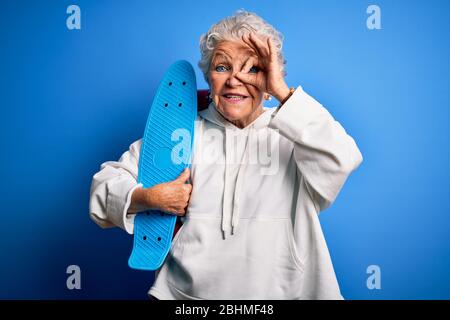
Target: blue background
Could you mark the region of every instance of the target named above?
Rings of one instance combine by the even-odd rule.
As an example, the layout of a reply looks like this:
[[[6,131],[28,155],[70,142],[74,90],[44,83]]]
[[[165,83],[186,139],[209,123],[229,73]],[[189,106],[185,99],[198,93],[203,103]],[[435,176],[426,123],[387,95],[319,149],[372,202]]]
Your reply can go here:
[[[0,298],[53,299],[129,298],[144,299],[153,279],[153,273],[131,270],[126,266],[133,238],[120,229],[101,230],[88,218],[90,180],[102,162],[119,158],[132,142],[141,137],[152,98],[166,68],[175,60],[186,59],[196,66],[199,56],[198,39],[213,23],[241,8],[258,13],[285,35],[284,53],[287,59],[287,82],[289,86],[300,85],[324,105],[355,139],[364,157],[364,162],[350,178],[333,206],[320,216],[344,297],[348,299],[411,299],[450,298],[449,131],[449,111],[450,1],[325,1],[195,1],[131,1],[74,1],[1,1],[0,18],[0,195],[1,199],[0,248]],[[382,14],[382,30],[368,30],[366,8],[371,4],[379,4]],[[80,265],[82,290],[66,289],[66,267],[72,264]],[[81,30],[66,29],[66,9],[72,3],[81,7]],[[366,268],[373,263],[381,267],[381,290],[368,290]],[[200,71],[196,67],[199,88],[207,88]]]

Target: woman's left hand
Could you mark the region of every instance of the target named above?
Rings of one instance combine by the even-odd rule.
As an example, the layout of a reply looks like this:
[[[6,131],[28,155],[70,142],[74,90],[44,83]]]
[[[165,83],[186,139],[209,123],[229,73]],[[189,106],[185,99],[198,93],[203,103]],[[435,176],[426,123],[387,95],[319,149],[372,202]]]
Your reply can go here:
[[[258,56],[257,62],[254,57],[250,57],[245,63],[240,72],[236,73],[236,77],[240,80],[256,87],[260,90],[274,96],[279,102],[289,95],[289,88],[285,82],[277,56],[278,51],[270,37],[264,40],[253,33],[251,33],[242,37],[243,42],[251,48]],[[249,73],[249,72],[253,66],[259,69],[257,73]]]

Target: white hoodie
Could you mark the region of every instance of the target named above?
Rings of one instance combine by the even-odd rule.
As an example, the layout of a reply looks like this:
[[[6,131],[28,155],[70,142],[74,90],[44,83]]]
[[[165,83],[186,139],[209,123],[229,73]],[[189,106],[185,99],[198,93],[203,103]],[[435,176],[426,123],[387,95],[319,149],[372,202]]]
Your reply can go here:
[[[239,129],[222,117],[213,104],[199,114],[195,130],[191,176],[193,188],[183,225],[173,240],[171,249],[162,267],[156,273],[156,280],[148,293],[159,299],[342,299],[338,284],[317,214],[331,205],[351,172],[362,162],[362,156],[355,142],[324,107],[298,87],[281,108],[270,108],[244,129]],[[91,189],[90,214],[93,220],[102,227],[119,226],[132,234],[134,214],[127,214],[133,190],[141,185],[136,183],[141,140],[137,140],[118,162],[105,162],[94,176]]]

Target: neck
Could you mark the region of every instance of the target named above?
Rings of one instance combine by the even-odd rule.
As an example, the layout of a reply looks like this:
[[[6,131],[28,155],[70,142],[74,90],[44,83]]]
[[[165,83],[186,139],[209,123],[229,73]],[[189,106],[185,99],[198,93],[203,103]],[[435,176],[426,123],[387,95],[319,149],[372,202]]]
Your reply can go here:
[[[262,107],[262,105],[261,105],[253,111],[249,116],[244,119],[234,120],[227,120],[237,127],[241,129],[245,128],[247,126],[260,116],[264,111]]]

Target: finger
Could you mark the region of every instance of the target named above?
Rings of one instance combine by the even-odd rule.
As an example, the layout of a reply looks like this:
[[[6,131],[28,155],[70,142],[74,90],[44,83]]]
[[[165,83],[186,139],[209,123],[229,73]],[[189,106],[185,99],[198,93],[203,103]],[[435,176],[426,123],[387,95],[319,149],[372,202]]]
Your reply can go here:
[[[245,63],[241,70],[242,73],[248,73],[253,66],[255,65],[256,59],[253,57],[249,57]]]
[[[237,74],[236,72],[236,77],[241,81],[251,85],[256,86],[257,82],[256,80],[256,76],[253,74],[251,74],[239,72]]]
[[[240,71],[240,72],[245,73],[246,73],[250,70],[252,63],[251,58],[252,57],[248,58],[242,67]]]
[[[181,215],[185,215],[187,211],[188,203],[187,201],[186,204],[185,203],[184,207],[181,208],[179,212],[180,212]]]
[[[181,216],[181,217],[185,215],[186,211],[184,209],[182,210],[178,210],[175,212],[174,213],[175,215],[180,216]]]
[[[257,56],[263,58],[263,56],[258,48],[254,43],[254,42],[251,41],[249,36],[246,37],[244,42],[254,51]]]
[[[192,190],[192,185],[190,184],[185,184],[181,187],[183,187],[183,189],[186,193],[190,194]]]
[[[272,61],[276,61],[278,57],[278,50],[273,42],[272,38],[268,36],[267,41],[269,49],[269,53]]]
[[[190,172],[189,168],[185,168],[183,172],[173,181],[179,183],[184,183],[188,180],[190,176]]]
[[[269,55],[269,50],[267,46],[256,34],[252,33],[251,33],[249,38],[250,40],[254,45],[257,49],[259,53],[262,57],[268,57]]]
[[[173,206],[175,207],[171,207],[167,212],[171,214],[173,214],[179,216],[183,215],[185,211],[185,209],[180,206]]]
[[[243,42],[253,50],[255,54],[259,56],[260,55],[258,50],[256,46],[253,44],[249,38],[249,34],[247,34],[242,37]]]

